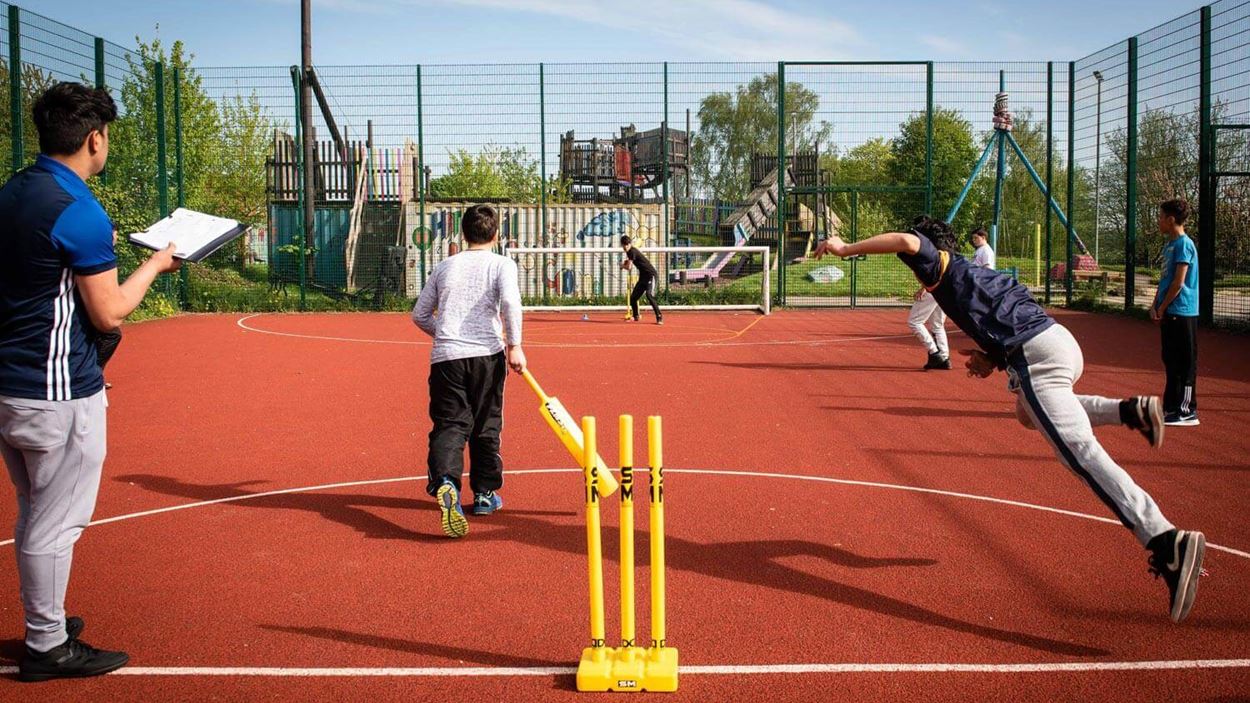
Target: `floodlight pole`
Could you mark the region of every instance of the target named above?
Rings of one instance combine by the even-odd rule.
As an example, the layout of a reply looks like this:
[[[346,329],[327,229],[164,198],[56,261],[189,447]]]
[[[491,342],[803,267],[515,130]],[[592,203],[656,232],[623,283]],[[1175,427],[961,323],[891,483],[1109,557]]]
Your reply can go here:
[[[1094,70],[1093,75],[1097,82],[1096,115],[1095,183],[1094,190],[1095,206],[1093,216],[1093,225],[1095,233],[1095,260],[1099,260],[1100,242],[1099,220],[1101,195],[1100,186],[1101,121],[1101,95],[1104,78],[1100,71]]]

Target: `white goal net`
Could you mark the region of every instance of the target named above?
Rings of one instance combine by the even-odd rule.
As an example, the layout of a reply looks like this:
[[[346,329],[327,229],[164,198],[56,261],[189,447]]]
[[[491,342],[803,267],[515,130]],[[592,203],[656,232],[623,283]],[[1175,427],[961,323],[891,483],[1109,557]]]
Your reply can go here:
[[[640,250],[658,271],[652,289],[662,307],[695,310],[755,310],[769,315],[771,303],[774,258],[766,246],[716,247],[674,246],[639,246]],[[510,247],[503,253],[517,262],[520,291],[527,310],[584,310],[625,309],[630,293],[638,281],[637,271],[621,267],[626,258],[622,249],[602,247]]]

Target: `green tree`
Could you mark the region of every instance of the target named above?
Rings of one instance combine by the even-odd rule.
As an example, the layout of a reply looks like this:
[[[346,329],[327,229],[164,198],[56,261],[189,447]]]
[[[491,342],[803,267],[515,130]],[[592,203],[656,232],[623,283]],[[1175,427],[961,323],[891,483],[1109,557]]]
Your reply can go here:
[[[130,70],[118,93],[121,117],[110,129],[109,192],[116,192],[110,214],[117,219],[150,225],[159,215],[157,176],[156,64],[164,62],[167,161],[170,209],[177,206],[175,160],[174,69],[178,70],[183,147],[185,200],[187,207],[236,219],[251,225],[262,225],[266,219],[265,166],[273,127],[255,94],[234,96],[218,103],[210,98],[182,42],[175,42],[167,49],[157,40],[147,43],[136,37],[137,52],[127,58]],[[237,266],[244,261],[246,242],[242,237],[237,244],[211,257],[210,264]]]
[[[56,82],[54,76],[38,67],[30,64],[23,64],[21,74],[21,86],[23,113],[22,133],[24,158],[23,163],[28,165],[39,152],[38,143],[38,134],[31,116],[31,109],[34,102],[44,91]],[[9,124],[11,103],[9,90],[11,76],[7,62],[0,59],[0,119],[7,125],[0,133],[0,158],[6,166],[1,172],[11,172],[13,163],[11,159],[12,143],[12,128]]]
[[[822,155],[822,167],[829,172],[832,182],[841,185],[863,185],[882,186],[890,184],[894,158],[890,143],[884,137],[875,137],[847,151],[844,155],[832,154]]]
[[[192,208],[237,220],[251,226],[263,226],[267,219],[266,182],[266,160],[271,156],[273,123],[264,113],[256,94],[247,97],[237,96],[218,103],[221,133],[208,159],[194,176],[195,189],[188,188],[188,205]],[[230,251],[214,256],[240,266],[246,261],[247,237],[240,237]]]
[[[1199,127],[1197,112],[1179,114],[1163,108],[1141,112],[1138,124],[1136,235],[1136,262],[1143,266],[1157,265],[1167,239],[1158,232],[1155,215],[1160,201],[1180,196],[1197,205],[1199,184],[1197,164]],[[1127,219],[1127,131],[1122,125],[1106,136],[1099,194],[1100,228],[1104,241],[1112,240],[1117,251],[1107,252],[1111,261],[1122,261]],[[1189,226],[1196,231],[1197,218]]]
[[[938,107],[933,110],[932,209],[937,216],[944,216],[955,201],[970,175],[979,155],[978,147],[974,144],[971,124],[955,109]],[[923,113],[916,113],[900,125],[900,133],[890,141],[891,160],[886,170],[895,185],[924,186],[926,182],[927,116]],[[909,221],[923,209],[924,199],[923,194],[900,194],[893,199],[896,204],[895,215],[901,224]],[[966,228],[972,221],[978,204],[971,193],[953,224],[958,228]]]
[[[1139,266],[1158,267],[1166,240],[1156,227],[1157,204],[1171,198],[1184,197],[1196,208],[1199,202],[1199,175],[1198,168],[1200,120],[1196,110],[1178,113],[1168,109],[1154,109],[1140,113],[1138,127],[1136,235],[1136,261]],[[1250,220],[1250,201],[1245,196],[1244,178],[1220,180],[1215,217],[1215,243],[1220,272],[1244,271],[1250,267],[1250,238],[1246,235],[1245,223]],[[1127,131],[1121,126],[1106,137],[1101,177],[1100,224],[1104,238],[1110,236],[1118,247],[1123,241],[1127,212]],[[1250,153],[1250,141],[1239,132],[1221,131],[1217,154],[1221,162],[1215,168],[1230,167],[1239,162],[1245,164]],[[1228,117],[1228,104],[1218,100],[1212,107],[1212,123],[1218,124],[1237,121]],[[1195,210],[1186,226],[1191,235],[1199,234],[1199,218]]]
[[[540,201],[543,185],[537,160],[530,157],[525,147],[503,148],[488,146],[475,155],[464,149],[450,152],[447,173],[431,180],[429,185],[431,196],[438,198],[484,199],[495,198],[520,203],[535,203]],[[548,186],[553,194],[561,190],[549,182]]]
[[[875,137],[851,149],[842,156],[835,153],[822,154],[820,167],[829,172],[832,183],[849,186],[891,186],[891,170],[895,158],[889,142],[881,137]],[[852,214],[855,218],[855,238],[864,238],[899,226],[891,203],[883,196],[862,194],[855,198],[855,207],[852,209],[852,195],[848,193],[836,193],[829,198],[829,205],[844,223],[842,233],[846,237],[851,237]]]
[[[183,43],[177,40],[167,51],[158,39],[146,44],[136,36],[137,52],[127,56],[129,73],[120,89],[120,111],[123,116],[110,129],[109,181],[129,194],[133,206],[154,220],[159,216],[157,179],[156,64],[163,61],[168,179],[170,186],[170,207],[176,206],[174,150],[173,76],[175,68],[179,71],[186,197],[187,205],[194,208],[204,203],[202,196],[206,188],[202,175],[210,171],[221,147],[222,125],[217,107],[204,90],[201,77],[191,67],[192,56],[186,53]]]
[[[750,166],[754,153],[777,154],[777,108],[778,81],[776,73],[755,77],[732,92],[715,92],[702,99],[698,112],[699,127],[690,142],[690,170],[695,189],[708,197],[732,201],[741,201],[750,192]],[[817,143],[828,143],[832,129],[828,122],[816,120],[820,102],[818,94],[799,83],[791,82],[786,85],[786,112],[787,148],[791,153],[813,149]]]
[[[1042,190],[1036,186],[1024,165],[1008,145],[1004,183],[999,238],[999,253],[1003,256],[1019,256],[1027,258],[1033,255],[1033,239],[1038,225],[1044,226],[1047,202]],[[1034,120],[1031,110],[1026,109],[1015,114],[1012,135],[1041,177],[1045,179],[1046,139],[1046,125],[1044,120]],[[988,224],[992,219],[994,165],[992,158],[977,185],[982,194],[978,201],[980,208],[975,214],[977,223]],[[1092,227],[1092,208],[1082,175],[1078,174],[1076,186],[1077,202],[1076,216],[1077,234],[1092,248],[1092,237],[1086,237],[1081,227]],[[1067,214],[1066,197],[1067,166],[1063,157],[1057,149],[1052,152],[1052,185],[1056,201]],[[1057,217],[1052,217],[1053,233],[1064,230]]]

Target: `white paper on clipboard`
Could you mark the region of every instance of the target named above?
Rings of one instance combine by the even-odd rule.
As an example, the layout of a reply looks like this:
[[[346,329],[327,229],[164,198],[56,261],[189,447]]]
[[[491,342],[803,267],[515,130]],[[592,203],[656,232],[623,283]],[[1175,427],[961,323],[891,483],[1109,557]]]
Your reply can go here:
[[[144,231],[130,235],[129,239],[134,243],[156,250],[162,250],[172,242],[176,247],[175,258],[197,261],[241,234],[247,229],[237,221],[179,207],[167,217],[162,219]]]

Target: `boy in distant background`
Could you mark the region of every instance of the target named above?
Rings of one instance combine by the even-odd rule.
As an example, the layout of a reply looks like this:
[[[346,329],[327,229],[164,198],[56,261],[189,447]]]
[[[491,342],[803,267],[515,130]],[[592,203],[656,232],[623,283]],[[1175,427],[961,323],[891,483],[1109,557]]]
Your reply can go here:
[[[921,285],[914,295],[914,302],[908,314],[908,324],[914,335],[926,348],[928,357],[923,370],[951,370],[948,341],[945,329],[946,316],[930,293]]]
[[[416,325],[434,339],[431,355],[429,413],[433,426],[429,434],[427,492],[438,500],[443,532],[454,539],[466,535],[469,527],[459,500],[465,443],[469,445],[471,487],[474,493],[473,514],[486,516],[503,507],[498,492],[503,480],[503,463],[499,452],[505,378],[508,367],[519,373],[525,370],[526,358],[521,348],[522,312],[516,262],[493,252],[498,234],[498,215],[489,205],[475,205],[466,210],[461,223],[466,249],[438,263],[418,298],[411,315]]]
[[[1169,238],[1163,252],[1163,261],[1159,286],[1150,316],[1161,328],[1162,355],[1166,374],[1165,392],[1163,397],[1165,424],[1172,426],[1195,426],[1200,424],[1196,411],[1197,335],[1198,303],[1198,263],[1195,245],[1183,229],[1191,210],[1187,200],[1177,198],[1163,202],[1159,205],[1158,223],[1159,231]]]
[[[974,247],[974,254],[972,262],[973,266],[992,270],[996,270],[996,255],[993,249],[989,246],[987,232],[983,227],[979,227],[970,233],[970,239]]]

